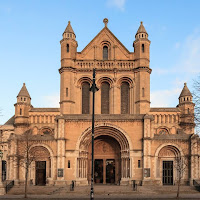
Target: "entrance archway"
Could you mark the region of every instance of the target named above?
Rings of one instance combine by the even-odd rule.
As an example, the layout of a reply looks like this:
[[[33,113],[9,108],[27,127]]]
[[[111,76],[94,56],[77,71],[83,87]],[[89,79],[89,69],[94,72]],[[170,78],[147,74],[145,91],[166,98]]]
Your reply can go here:
[[[109,183],[114,184],[118,184],[122,179],[127,180],[130,178],[130,150],[129,143],[125,135],[118,129],[114,127],[108,126],[96,126],[95,129],[94,153],[94,166],[95,174],[94,172],[95,178],[95,183],[100,183],[104,184]],[[87,130],[81,137],[79,145],[79,156],[77,159],[77,178],[90,182],[91,178],[91,130]]]
[[[115,183],[115,184],[119,183],[119,182],[121,175],[121,170],[120,166],[121,162],[120,155],[120,146],[118,142],[113,138],[109,136],[103,136],[103,135],[96,138],[95,137],[94,146],[94,182],[97,183],[104,183],[102,184],[111,183]],[[90,143],[88,150],[89,154],[88,161],[89,159],[88,166],[88,171],[89,172],[88,177],[89,181],[91,177],[91,145]]]
[[[34,157],[35,162],[32,162],[31,165],[31,170],[32,172],[30,173],[31,177],[30,177],[35,185],[46,185],[46,179],[50,177],[51,177],[51,156],[49,151],[46,147],[42,146],[33,146],[30,150],[30,155]]]
[[[177,174],[177,159],[175,158],[182,158],[183,156],[181,151],[175,146],[170,144],[171,145],[163,145],[160,149],[159,147],[159,151],[157,151],[158,156],[157,159],[157,177],[160,177],[162,186],[163,185],[174,185],[176,179],[178,175]]]

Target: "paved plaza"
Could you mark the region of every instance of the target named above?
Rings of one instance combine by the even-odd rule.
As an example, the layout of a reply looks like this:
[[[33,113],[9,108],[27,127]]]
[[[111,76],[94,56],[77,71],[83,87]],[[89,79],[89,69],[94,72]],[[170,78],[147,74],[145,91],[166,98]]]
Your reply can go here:
[[[177,186],[138,186],[137,191],[133,191],[132,187],[130,186],[103,185],[94,185],[94,191],[95,199],[176,199],[176,194]],[[68,199],[90,199],[90,186],[77,186],[74,191],[70,191],[70,186],[30,186],[28,189],[28,199],[59,199],[59,200],[63,199],[67,200]],[[180,199],[200,199],[200,192],[193,187],[187,186],[181,186]],[[0,197],[0,199],[23,199],[24,186],[16,186],[10,190],[6,195]]]

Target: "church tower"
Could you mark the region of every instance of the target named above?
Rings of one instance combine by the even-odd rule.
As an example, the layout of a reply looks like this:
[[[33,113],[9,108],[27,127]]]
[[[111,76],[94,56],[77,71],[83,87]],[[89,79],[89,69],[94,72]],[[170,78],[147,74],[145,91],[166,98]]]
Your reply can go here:
[[[15,124],[16,133],[21,134],[24,132],[29,125],[29,111],[32,106],[31,105],[31,98],[24,82],[23,85],[18,95],[17,96],[17,103],[13,106],[15,106],[15,121],[14,126]]]
[[[136,92],[136,98],[135,102],[136,106],[136,114],[145,114],[149,112],[150,108],[150,77],[151,69],[149,68],[150,56],[150,42],[148,38],[148,34],[146,31],[144,25],[143,27],[143,22],[141,22],[140,26],[135,36],[135,40],[133,44],[134,50],[134,56],[136,72],[135,76]]]
[[[181,112],[180,119],[180,125],[184,130],[187,133],[194,133],[194,129],[195,125],[194,120],[194,108],[195,104],[193,103],[192,98],[193,97],[191,93],[188,88],[186,83],[184,83],[184,88],[183,88],[181,93],[179,97],[179,104],[178,106]]]
[[[60,42],[61,46],[61,67],[59,70],[60,76],[61,74],[60,97],[60,102],[61,114],[73,114],[74,112],[74,108],[75,104],[74,99],[74,90],[75,92],[74,83],[74,74],[73,70],[74,68],[78,44],[76,40],[76,36],[72,28],[70,21],[69,21],[67,26],[63,34],[63,38]]]

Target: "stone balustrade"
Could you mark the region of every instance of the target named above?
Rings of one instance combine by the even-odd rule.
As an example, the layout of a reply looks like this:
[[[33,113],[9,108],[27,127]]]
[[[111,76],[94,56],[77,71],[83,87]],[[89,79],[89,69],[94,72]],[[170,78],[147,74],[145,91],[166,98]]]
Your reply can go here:
[[[94,67],[98,69],[102,69],[100,68],[107,69],[119,68],[124,69],[133,69],[134,67],[134,61],[76,61],[75,63],[75,67],[77,68],[81,68],[85,69],[94,68]]]

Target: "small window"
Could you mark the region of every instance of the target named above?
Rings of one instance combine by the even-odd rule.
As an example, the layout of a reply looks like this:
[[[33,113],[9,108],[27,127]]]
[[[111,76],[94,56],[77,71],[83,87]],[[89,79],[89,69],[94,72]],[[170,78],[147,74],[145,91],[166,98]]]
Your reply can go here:
[[[70,34],[70,39],[72,36],[72,34]]]
[[[68,97],[68,88],[66,88],[66,97]]]
[[[67,44],[67,52],[69,52],[69,44]]]
[[[144,54],[144,44],[142,44],[142,51]]]
[[[138,160],[138,168],[141,168],[141,160]]]
[[[105,46],[103,48],[103,60],[108,60],[108,48],[109,47]]]
[[[24,101],[26,101],[26,98],[24,98]]]
[[[68,168],[70,168],[70,160],[68,160]]]
[[[143,39],[143,35],[142,33],[142,37]]]
[[[145,90],[146,89],[142,88],[142,97],[145,97]]]
[[[190,109],[188,107],[188,114],[190,114]]]
[[[69,34],[67,34],[67,37],[69,37]]]
[[[23,100],[22,96],[21,98],[21,102]]]
[[[20,115],[22,115],[22,109],[20,107]]]

